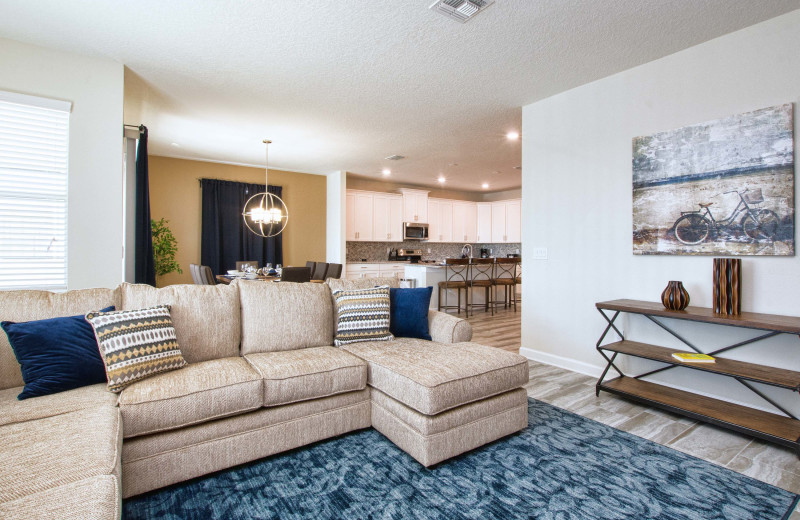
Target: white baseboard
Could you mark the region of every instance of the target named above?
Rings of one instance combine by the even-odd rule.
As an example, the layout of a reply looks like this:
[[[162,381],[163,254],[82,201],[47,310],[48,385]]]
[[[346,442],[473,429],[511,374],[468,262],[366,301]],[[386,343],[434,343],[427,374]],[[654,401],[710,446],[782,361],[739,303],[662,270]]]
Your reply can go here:
[[[568,358],[535,350],[525,347],[520,347],[519,354],[531,360],[551,365],[597,378],[602,373],[603,369],[594,365]]]

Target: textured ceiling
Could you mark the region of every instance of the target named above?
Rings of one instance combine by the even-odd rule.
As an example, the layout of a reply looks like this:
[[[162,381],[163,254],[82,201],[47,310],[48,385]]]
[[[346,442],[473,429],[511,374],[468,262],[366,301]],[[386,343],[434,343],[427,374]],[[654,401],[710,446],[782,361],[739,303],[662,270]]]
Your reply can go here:
[[[343,170],[379,178],[382,167],[392,168],[392,180],[434,186],[439,175],[446,176],[448,188],[481,191],[480,183],[489,182],[491,191],[520,186],[521,144],[505,140],[506,131],[521,129],[521,106],[565,90],[672,53],[800,7],[800,0],[500,0],[463,26],[427,9],[432,0],[378,1],[199,0],[75,1],[36,0],[0,2],[0,37],[118,61],[127,67],[125,121],[149,126],[151,154],[256,165],[263,164],[263,138],[271,138],[270,163],[271,167],[317,173]],[[382,159],[394,153],[408,157],[396,163]]]

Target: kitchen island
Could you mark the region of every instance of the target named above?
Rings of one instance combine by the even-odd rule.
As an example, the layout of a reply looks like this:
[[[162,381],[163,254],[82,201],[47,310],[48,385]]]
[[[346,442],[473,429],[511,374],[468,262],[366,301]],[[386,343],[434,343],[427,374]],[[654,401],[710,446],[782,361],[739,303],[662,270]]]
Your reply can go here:
[[[439,282],[445,281],[445,268],[443,264],[425,263],[410,263],[405,266],[405,279],[412,279],[416,280],[416,287],[424,287],[431,286],[433,289],[429,308],[435,310],[439,307],[439,297],[438,292]],[[480,289],[476,289],[470,293],[470,303],[485,303],[485,292]],[[448,289],[447,304],[453,306],[457,305],[458,299],[458,295],[456,289]],[[462,307],[464,297],[462,292]],[[443,291],[442,297],[444,300],[445,296]]]

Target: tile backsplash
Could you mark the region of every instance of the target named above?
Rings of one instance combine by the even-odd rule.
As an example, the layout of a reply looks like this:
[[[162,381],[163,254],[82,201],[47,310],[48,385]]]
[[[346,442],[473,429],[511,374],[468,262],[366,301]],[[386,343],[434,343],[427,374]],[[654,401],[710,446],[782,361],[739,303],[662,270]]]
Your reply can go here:
[[[460,257],[463,244],[457,243],[436,243],[415,241],[397,242],[355,242],[347,241],[346,246],[346,258],[348,263],[387,261],[389,254],[388,249],[423,249],[423,260],[439,261],[447,258]],[[504,257],[509,254],[520,253],[521,247],[519,243],[491,244],[480,244],[472,243],[473,257],[480,257],[480,247],[487,247],[492,249],[492,255],[498,257]]]

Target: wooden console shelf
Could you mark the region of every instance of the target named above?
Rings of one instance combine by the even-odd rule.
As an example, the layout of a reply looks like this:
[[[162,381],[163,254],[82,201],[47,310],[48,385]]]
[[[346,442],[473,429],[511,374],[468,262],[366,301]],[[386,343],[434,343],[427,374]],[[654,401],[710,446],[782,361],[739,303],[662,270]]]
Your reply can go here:
[[[659,303],[630,300],[615,300],[595,304],[608,323],[597,344],[597,349],[608,363],[596,386],[597,393],[603,390],[637,401],[794,448],[800,457],[800,420],[753,386],[753,382],[789,389],[796,392],[800,391],[800,372],[723,358],[718,354],[781,334],[800,334],[800,317],[783,316],[753,313],[743,313],[738,316],[717,315],[709,308],[689,307],[683,311],[669,311]],[[643,380],[642,378],[671,369],[677,366],[732,377],[776,408],[781,414],[768,412],[696,394]],[[706,353],[715,357],[716,363],[684,363],[672,357],[675,352],[701,352],[698,348],[660,321],[656,317],[754,329],[763,332],[757,337]],[[626,340],[614,324],[621,312],[643,315],[686,344],[688,349],[675,349]],[[613,362],[619,354],[627,355],[666,363],[663,367],[635,376],[626,376]],[[602,345],[606,336],[612,328],[623,340]],[[603,381],[611,368],[619,374],[618,378]],[[613,316],[609,317],[604,311],[613,311]],[[613,353],[610,358],[605,352]]]

